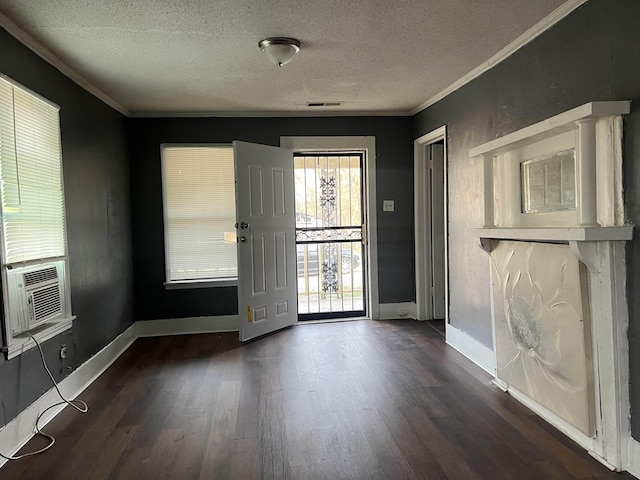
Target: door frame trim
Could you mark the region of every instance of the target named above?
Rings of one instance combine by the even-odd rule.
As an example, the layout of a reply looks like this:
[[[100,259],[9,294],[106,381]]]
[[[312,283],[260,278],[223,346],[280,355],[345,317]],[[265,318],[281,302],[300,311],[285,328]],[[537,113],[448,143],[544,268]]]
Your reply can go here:
[[[280,136],[280,147],[292,149],[296,152],[321,151],[364,150],[366,154],[364,165],[365,173],[365,186],[367,230],[366,234],[367,246],[367,276],[368,296],[367,300],[368,306],[367,313],[370,318],[379,319],[378,267],[377,244],[376,184],[376,167],[375,136]]]
[[[429,253],[431,248],[430,231],[431,218],[430,211],[430,198],[428,184],[428,163],[427,150],[428,146],[439,141],[444,140],[444,157],[443,161],[444,175],[444,240],[445,310],[445,327],[448,331],[449,319],[449,298],[448,229],[448,215],[447,158],[446,125],[445,125],[414,140],[414,215],[415,237],[416,305],[417,320],[432,320],[431,294],[427,294],[428,276],[431,267]]]

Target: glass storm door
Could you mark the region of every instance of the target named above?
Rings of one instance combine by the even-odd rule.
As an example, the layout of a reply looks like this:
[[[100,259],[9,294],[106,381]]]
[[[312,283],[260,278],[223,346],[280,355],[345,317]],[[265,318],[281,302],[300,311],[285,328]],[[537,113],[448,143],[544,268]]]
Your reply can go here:
[[[342,153],[294,154],[294,167],[296,222],[296,242],[299,321],[364,316],[366,312],[365,252],[363,248],[364,229],[363,202],[363,152],[352,153]]]

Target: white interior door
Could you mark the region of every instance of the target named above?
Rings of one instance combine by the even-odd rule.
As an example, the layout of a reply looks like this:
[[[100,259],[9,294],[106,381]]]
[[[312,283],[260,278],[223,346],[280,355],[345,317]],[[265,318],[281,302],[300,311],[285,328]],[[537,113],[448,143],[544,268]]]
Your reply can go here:
[[[236,170],[236,190],[238,253],[238,295],[240,339],[244,341],[297,323],[297,301],[293,154],[291,150],[269,146],[233,141]]]
[[[444,261],[445,257],[444,218],[444,144],[431,144],[428,149],[430,172],[430,189],[431,197],[430,201],[431,219],[431,267],[432,319],[445,319],[445,268]]]

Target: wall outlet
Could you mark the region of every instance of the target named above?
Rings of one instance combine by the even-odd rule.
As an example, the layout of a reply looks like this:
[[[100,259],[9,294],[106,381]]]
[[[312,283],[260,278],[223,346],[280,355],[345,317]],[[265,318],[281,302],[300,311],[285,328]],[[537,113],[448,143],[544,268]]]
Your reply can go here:
[[[66,345],[62,345],[60,349],[60,359],[64,359],[66,358],[68,354],[68,350]]]
[[[407,309],[400,309],[399,311],[399,315],[400,317],[404,317],[408,316],[409,312]]]
[[[394,200],[383,200],[383,211],[388,212],[393,212],[394,210]]]

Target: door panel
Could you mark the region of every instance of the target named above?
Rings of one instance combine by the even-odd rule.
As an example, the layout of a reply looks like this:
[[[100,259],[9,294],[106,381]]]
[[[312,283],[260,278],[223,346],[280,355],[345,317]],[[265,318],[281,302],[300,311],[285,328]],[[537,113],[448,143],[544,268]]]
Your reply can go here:
[[[264,214],[264,206],[263,185],[262,174],[263,168],[260,166],[249,165],[249,185],[250,207],[250,217],[263,216]],[[234,153],[237,160],[237,155],[234,144]]]
[[[273,169],[272,172],[272,186],[274,194],[273,211],[273,216],[284,216],[286,211],[285,206],[285,184],[284,176],[285,178],[284,170],[278,169]]]
[[[290,150],[235,141],[233,145],[236,165],[236,184],[238,235],[238,295],[240,318],[240,339],[247,340],[297,323],[296,282],[295,220],[293,169],[293,156]]]
[[[276,277],[275,289],[288,288],[287,275],[286,276],[287,269],[287,249],[286,234],[275,234],[275,255]]]
[[[265,241],[264,236],[258,235],[254,235],[251,239],[252,248],[251,249],[251,263],[253,274],[252,291],[252,295],[255,296],[266,293],[266,277],[265,273],[266,269],[265,260]]]

